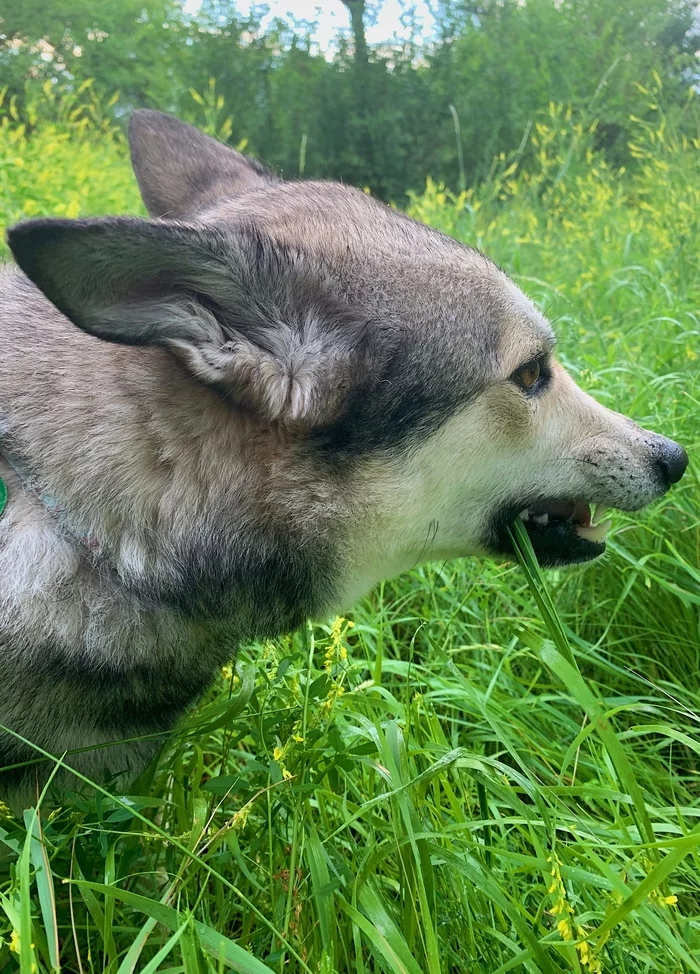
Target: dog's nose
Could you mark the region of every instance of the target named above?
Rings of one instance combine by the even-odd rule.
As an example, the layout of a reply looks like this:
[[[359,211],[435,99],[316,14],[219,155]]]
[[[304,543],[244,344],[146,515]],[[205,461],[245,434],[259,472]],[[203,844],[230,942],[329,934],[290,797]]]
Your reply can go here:
[[[665,485],[670,486],[680,481],[688,465],[688,457],[685,449],[676,442],[664,437],[659,436],[655,438],[654,460]]]

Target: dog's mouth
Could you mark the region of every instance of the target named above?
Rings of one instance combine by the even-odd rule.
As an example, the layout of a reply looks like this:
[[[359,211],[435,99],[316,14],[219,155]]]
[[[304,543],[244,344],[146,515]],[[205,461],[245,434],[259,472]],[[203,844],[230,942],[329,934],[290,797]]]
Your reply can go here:
[[[502,514],[498,529],[499,544],[504,551],[513,552],[509,529],[518,517],[524,524],[540,564],[551,567],[584,562],[600,556],[605,550],[605,540],[612,522],[604,519],[607,507],[600,504],[593,505],[587,502],[562,500],[546,500],[535,502],[516,513],[513,507]]]

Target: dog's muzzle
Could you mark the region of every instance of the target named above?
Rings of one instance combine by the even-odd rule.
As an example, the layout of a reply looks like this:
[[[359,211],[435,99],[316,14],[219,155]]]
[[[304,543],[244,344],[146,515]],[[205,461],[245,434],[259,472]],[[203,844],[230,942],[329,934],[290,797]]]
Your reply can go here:
[[[511,529],[517,518],[523,522],[539,562],[544,566],[553,567],[585,562],[600,556],[605,551],[607,534],[612,522],[604,519],[607,512],[616,507],[623,510],[638,509],[639,503],[634,508],[589,497],[552,497],[534,493],[529,497],[520,499],[503,507],[496,515],[493,526],[494,549],[503,554],[513,554]],[[674,441],[660,435],[645,432],[644,443],[651,481],[656,488],[649,500],[663,496],[672,486],[680,481],[688,466],[688,457],[684,448]]]

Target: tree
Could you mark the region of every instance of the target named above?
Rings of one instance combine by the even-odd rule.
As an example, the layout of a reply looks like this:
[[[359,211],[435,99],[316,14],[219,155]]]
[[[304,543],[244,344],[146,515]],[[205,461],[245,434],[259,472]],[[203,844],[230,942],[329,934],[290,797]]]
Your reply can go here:
[[[121,91],[120,100],[110,110],[123,119],[133,107],[148,106],[170,111],[196,124],[233,115],[232,131],[224,130],[234,145],[247,138],[247,150],[288,176],[307,176],[339,179],[368,188],[383,198],[401,202],[407,189],[421,189],[428,175],[457,187],[459,168],[450,104],[455,106],[460,121],[467,183],[485,176],[497,152],[515,150],[528,129],[551,101],[570,104],[578,118],[598,119],[598,143],[615,163],[630,165],[630,115],[653,115],[650,96],[642,90],[655,71],[663,85],[665,102],[679,117],[691,83],[697,78],[694,0],[503,0],[429,0],[438,29],[435,37],[373,48],[365,33],[382,0],[342,0],[352,31],[343,32],[332,60],[315,50],[310,24],[289,18],[266,21],[261,6],[242,16],[233,0],[203,0],[192,14],[177,0],[0,0],[0,84],[21,102],[26,81],[61,80],[70,91],[90,77],[97,92]],[[690,107],[681,123],[690,134],[698,111]]]
[[[368,63],[368,51],[365,30],[365,17],[366,5],[365,0],[342,0],[342,2],[349,11],[354,43],[354,60],[356,65],[364,65]]]
[[[27,79],[80,81],[90,78],[104,91],[120,90],[129,103],[164,100],[176,84],[175,69],[178,58],[177,50],[184,46],[182,8],[176,0],[83,0],[0,0],[0,69],[3,81],[13,94],[20,94]]]

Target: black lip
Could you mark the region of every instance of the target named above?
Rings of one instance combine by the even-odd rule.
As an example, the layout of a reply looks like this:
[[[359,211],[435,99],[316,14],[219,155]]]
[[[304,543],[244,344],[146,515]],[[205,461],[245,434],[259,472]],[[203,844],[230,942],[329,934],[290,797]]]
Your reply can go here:
[[[551,518],[547,525],[539,525],[530,519],[523,522],[540,565],[544,567],[560,567],[587,562],[596,558],[604,553],[606,546],[604,542],[596,542],[583,538],[577,533],[574,522],[568,519]],[[498,553],[513,556],[515,552],[510,530],[518,515],[513,509],[501,514],[495,526],[496,545]],[[520,505],[518,511],[523,510],[526,505]]]

